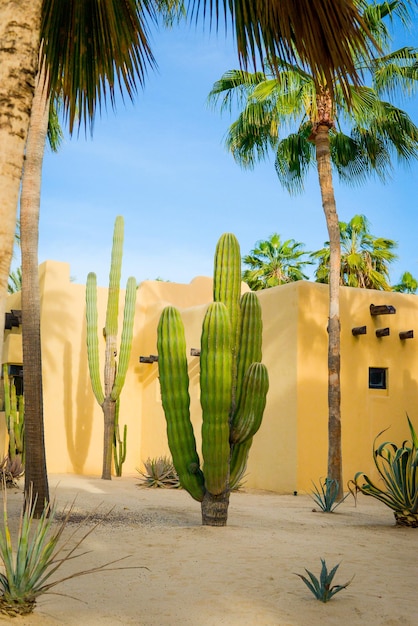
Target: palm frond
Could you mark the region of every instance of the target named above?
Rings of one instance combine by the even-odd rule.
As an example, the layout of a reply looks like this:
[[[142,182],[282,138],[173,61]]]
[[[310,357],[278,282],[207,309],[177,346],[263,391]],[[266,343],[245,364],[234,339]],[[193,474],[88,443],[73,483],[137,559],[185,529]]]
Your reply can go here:
[[[41,34],[43,59],[48,69],[48,82],[51,93],[62,93],[64,111],[68,119],[71,133],[76,119],[87,125],[93,123],[97,111],[108,96],[113,107],[115,106],[115,89],[125,90],[131,99],[135,93],[138,85],[143,85],[148,69],[156,66],[149,42],[149,22],[155,22],[155,5],[149,0],[119,0],[93,1],[75,0],[66,3],[61,0],[44,0]]]

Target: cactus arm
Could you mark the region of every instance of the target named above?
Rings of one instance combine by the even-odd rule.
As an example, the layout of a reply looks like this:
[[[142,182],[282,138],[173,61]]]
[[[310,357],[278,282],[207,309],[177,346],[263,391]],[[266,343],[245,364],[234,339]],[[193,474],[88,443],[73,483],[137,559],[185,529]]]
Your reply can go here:
[[[220,302],[213,302],[208,308],[203,322],[201,342],[200,379],[202,415],[202,451],[206,489],[213,495],[219,495],[227,489],[229,477],[229,458],[230,454],[229,439],[229,416],[232,388],[230,329],[229,315],[226,306]]]
[[[231,443],[242,443],[254,435],[260,427],[266,403],[266,399],[269,383],[267,370],[264,364],[258,363],[252,363],[249,368],[244,379],[242,396],[231,426],[230,439]]]
[[[99,357],[98,334],[97,294],[97,282],[96,275],[92,272],[88,274],[86,288],[86,313],[87,335],[87,347],[88,363],[90,374],[93,392],[100,406],[102,406],[104,401],[104,395],[100,379],[100,362]]]
[[[107,306],[105,328],[105,336],[112,335],[117,335],[118,329],[118,315],[119,297],[123,247],[124,231],[124,221],[122,216],[117,216],[115,221],[111,257],[111,263],[109,277],[108,302]]]
[[[119,419],[119,408],[120,402],[116,400],[115,415],[115,426],[114,430],[113,453],[114,459],[115,473],[117,477],[122,477],[122,466],[126,459],[127,443],[127,424],[124,425],[123,434],[123,439],[120,438]]]
[[[230,490],[235,489],[244,475],[247,464],[249,452],[253,441],[252,436],[243,443],[234,445],[232,449],[230,465]]]
[[[137,287],[135,278],[130,277],[127,282],[125,298],[124,315],[119,358],[116,376],[111,393],[111,399],[116,401],[119,396],[123,387],[125,380],[130,358],[133,335]]]
[[[241,298],[241,318],[240,341],[237,370],[236,401],[237,406],[240,402],[241,390],[244,378],[249,366],[254,362],[261,362],[262,358],[262,317],[261,306],[258,297],[254,292],[246,292]]]
[[[189,385],[184,328],[180,314],[174,307],[166,307],[163,311],[159,321],[157,333],[158,365],[162,403],[166,420],[168,442],[174,465],[178,474],[180,483],[191,495],[195,500],[202,501],[205,491],[203,475],[200,469],[200,461],[196,449],[196,442],[190,418],[190,398],[188,389]]]
[[[231,347],[232,360],[231,364],[232,370],[232,394],[231,407],[233,412],[235,405],[235,390],[241,314],[240,304],[241,288],[241,260],[239,243],[234,235],[230,233],[225,233],[220,238],[217,244],[214,261],[214,279],[213,294],[215,302],[223,302],[227,309],[229,315],[230,325]]]

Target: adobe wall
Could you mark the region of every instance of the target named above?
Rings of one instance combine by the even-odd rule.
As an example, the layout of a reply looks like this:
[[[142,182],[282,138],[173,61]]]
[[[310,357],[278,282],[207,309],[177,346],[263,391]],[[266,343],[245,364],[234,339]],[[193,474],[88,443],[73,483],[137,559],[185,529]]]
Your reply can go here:
[[[287,493],[311,491],[312,483],[327,474],[327,348],[328,286],[315,283],[299,282],[267,290],[258,293],[263,313],[263,359],[269,371],[270,387],[263,423],[254,440],[247,469],[246,483],[248,487]],[[408,435],[405,413],[418,425],[417,389],[418,371],[416,339],[399,340],[399,331],[414,330],[417,337],[418,298],[414,296],[341,287],[341,336],[342,430],[344,477],[346,482],[358,469],[373,473],[371,450],[374,435],[390,425],[386,438],[400,443]],[[85,312],[85,286],[71,283],[68,264],[49,261],[39,266],[42,304],[41,327],[42,333],[45,435],[48,472],[101,475],[103,427],[102,413],[92,393],[87,362]],[[159,388],[157,363],[139,363],[139,357],[156,354],[156,328],[163,307],[171,303],[179,308],[185,325],[190,381],[191,410],[197,441],[200,445],[199,358],[190,355],[190,349],[200,347],[201,323],[208,303],[212,298],[212,279],[198,277],[188,285],[151,281],[143,282],[138,289],[133,344],[129,369],[121,397],[120,425],[128,424],[128,450],[123,474],[137,474],[136,470],[147,458],[169,454]],[[6,331],[3,362],[21,363],[20,330]],[[388,368],[388,390],[377,390],[368,388],[368,367]],[[372,318],[369,311],[370,303],[395,305],[397,314]],[[104,325],[108,289],[98,288],[99,328]],[[384,326],[390,327],[390,335],[379,339],[374,330]],[[353,337],[351,328],[367,325],[367,334]],[[19,293],[10,297],[8,310],[19,307]],[[121,290],[120,331],[122,326],[124,290]]]

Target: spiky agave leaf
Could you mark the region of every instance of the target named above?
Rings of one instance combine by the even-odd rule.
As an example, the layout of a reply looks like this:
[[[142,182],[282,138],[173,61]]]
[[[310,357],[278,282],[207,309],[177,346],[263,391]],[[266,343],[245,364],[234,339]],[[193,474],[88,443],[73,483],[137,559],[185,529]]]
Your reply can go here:
[[[89,569],[76,572],[57,580],[50,580],[57,570],[68,561],[81,556],[86,553],[76,553],[79,547],[98,525],[96,524],[79,537],[75,536],[82,525],[77,525],[75,531],[69,535],[65,541],[59,542],[70,518],[74,503],[68,508],[61,523],[54,530],[53,525],[56,511],[55,506],[48,503],[44,506],[40,519],[34,520],[36,500],[30,492],[26,499],[26,505],[21,515],[15,550],[14,551],[8,520],[6,493],[3,489],[3,527],[0,531],[0,557],[5,571],[0,576],[0,613],[11,616],[28,614],[33,611],[37,598],[63,582],[72,578],[105,570],[129,569],[108,567],[128,557],[119,558]],[[88,521],[88,516],[84,521]]]
[[[343,585],[337,585],[331,586],[335,574],[340,564],[335,565],[329,572],[325,560],[321,558],[321,570],[319,579],[311,572],[305,568],[305,570],[309,577],[309,579],[305,576],[301,574],[297,574],[303,581],[317,599],[325,603],[329,601],[335,594],[344,589],[352,582],[352,579]]]

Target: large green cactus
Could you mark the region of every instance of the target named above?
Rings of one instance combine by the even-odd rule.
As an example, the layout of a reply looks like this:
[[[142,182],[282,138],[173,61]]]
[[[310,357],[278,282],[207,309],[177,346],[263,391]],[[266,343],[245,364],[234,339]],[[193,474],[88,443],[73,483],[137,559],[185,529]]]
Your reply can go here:
[[[214,276],[214,302],[208,306],[202,325],[200,364],[200,398],[202,409],[202,445],[203,473],[201,469],[190,414],[189,381],[184,330],[180,314],[174,307],[165,307],[158,326],[158,359],[162,402],[167,424],[168,443],[181,484],[197,500],[201,501],[203,524],[221,526],[226,525],[230,489],[236,485],[244,473],[253,437],[261,425],[268,387],[268,376],[266,368],[261,362],[261,345],[262,331],[261,308],[255,293],[245,293],[241,298],[241,262],[239,246],[234,235],[227,233],[220,238],[215,253]]]
[[[102,478],[111,480],[112,448],[116,444],[115,433],[116,405],[125,381],[128,366],[132,343],[136,296],[136,280],[132,277],[128,278],[126,289],[122,332],[121,337],[119,361],[117,358],[118,322],[119,300],[119,289],[121,273],[124,229],[123,217],[118,216],[115,221],[112,252],[105,326],[103,330],[105,341],[104,380],[104,390],[101,383],[100,370],[97,295],[97,282],[95,273],[88,273],[86,288],[87,351],[89,368],[93,392],[99,404],[102,408],[104,417],[104,444]]]

